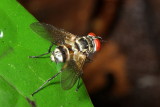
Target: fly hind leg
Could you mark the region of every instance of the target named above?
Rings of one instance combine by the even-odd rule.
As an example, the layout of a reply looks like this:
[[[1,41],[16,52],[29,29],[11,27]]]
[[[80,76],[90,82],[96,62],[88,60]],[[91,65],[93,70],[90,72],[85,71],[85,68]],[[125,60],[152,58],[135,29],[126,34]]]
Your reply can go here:
[[[76,91],[77,93],[80,87],[80,78],[79,76],[78,81],[76,89]]]
[[[52,52],[51,51],[51,50],[53,46],[55,43],[52,43],[49,48],[48,50],[49,51],[45,53],[37,56],[29,56],[29,58],[39,58]]]
[[[80,82],[81,78],[83,74],[83,72],[82,72],[79,77],[78,79],[77,88],[76,86],[76,91],[77,93],[81,85]]]
[[[46,81],[35,91],[30,95],[34,96],[34,94],[35,94],[44,88],[44,85],[48,83],[60,74],[62,71],[59,72],[50,78]]]

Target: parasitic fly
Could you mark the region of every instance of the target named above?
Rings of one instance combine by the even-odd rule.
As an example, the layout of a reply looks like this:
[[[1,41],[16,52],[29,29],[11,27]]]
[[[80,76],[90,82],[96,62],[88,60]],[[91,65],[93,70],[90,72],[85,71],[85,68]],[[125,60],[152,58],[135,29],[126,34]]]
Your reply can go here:
[[[64,64],[61,70],[56,74],[50,78],[39,87],[36,91],[32,93],[32,96],[43,88],[45,84],[46,84],[60,74],[61,74],[61,85],[64,90],[67,90],[73,87],[77,81],[78,80],[76,91],[78,91],[80,78],[83,72],[83,70],[82,69],[86,61],[86,60],[90,59],[89,56],[100,50],[101,46],[101,37],[97,36],[93,33],[90,33],[86,36],[82,36],[82,37],[72,34],[61,29],[57,29],[57,28],[49,24],[37,22],[30,24],[31,29],[39,35],[44,38],[48,40],[52,43],[48,50],[48,52],[37,56],[28,56],[31,58],[38,58],[48,54],[50,54],[51,61],[58,63],[64,63]],[[52,52],[51,50],[54,44],[58,46]]]

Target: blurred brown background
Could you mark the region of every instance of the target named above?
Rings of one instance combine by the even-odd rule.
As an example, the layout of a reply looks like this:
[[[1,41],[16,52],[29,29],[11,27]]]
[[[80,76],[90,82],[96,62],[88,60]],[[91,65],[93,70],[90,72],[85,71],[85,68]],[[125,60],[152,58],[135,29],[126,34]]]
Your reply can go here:
[[[87,35],[88,32],[93,32],[102,37],[103,39],[109,41],[104,44],[101,51],[95,55],[92,63],[87,63],[84,69],[84,74],[83,79],[94,105],[97,106],[104,106],[143,107],[160,107],[160,82],[159,84],[160,78],[160,38],[160,1],[158,0],[77,0],[19,0],[20,3],[32,14],[36,17],[39,21],[49,23],[59,28],[62,28],[74,34],[81,35]]]

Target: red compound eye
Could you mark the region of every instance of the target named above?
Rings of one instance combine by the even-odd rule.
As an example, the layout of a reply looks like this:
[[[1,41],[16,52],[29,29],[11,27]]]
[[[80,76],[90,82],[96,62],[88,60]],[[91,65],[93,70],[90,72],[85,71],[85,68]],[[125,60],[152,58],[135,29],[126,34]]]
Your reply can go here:
[[[91,32],[87,35],[92,36],[97,36],[93,33]]]
[[[101,44],[99,39],[94,39],[94,42],[96,46],[96,51],[99,51],[101,47]]]
[[[95,51],[99,51],[101,47],[101,44],[99,39],[94,39],[94,42],[96,46],[95,49],[96,47]],[[97,36],[93,33],[91,32],[87,35],[90,36]]]

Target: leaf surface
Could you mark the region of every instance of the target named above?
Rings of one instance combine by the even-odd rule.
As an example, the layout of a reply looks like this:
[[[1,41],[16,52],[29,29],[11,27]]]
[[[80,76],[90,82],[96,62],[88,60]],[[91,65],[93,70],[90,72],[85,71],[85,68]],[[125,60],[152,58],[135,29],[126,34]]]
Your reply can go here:
[[[59,83],[60,78],[59,76],[53,80],[48,84],[40,91],[32,97],[31,94],[43,83],[49,78],[58,72],[60,68],[54,63],[50,61],[50,57],[46,58],[29,59],[28,56],[38,55],[47,52],[50,45],[50,42],[42,38],[32,31],[29,27],[31,23],[37,22],[37,20],[24,9],[17,1],[13,0],[1,0],[0,7],[0,105],[6,105],[2,107],[6,107],[20,107],[26,107],[30,106],[30,107],[34,106],[41,107],[91,107],[93,106],[84,86],[83,83],[78,92],[75,93],[76,85],[70,90],[64,91]]]

